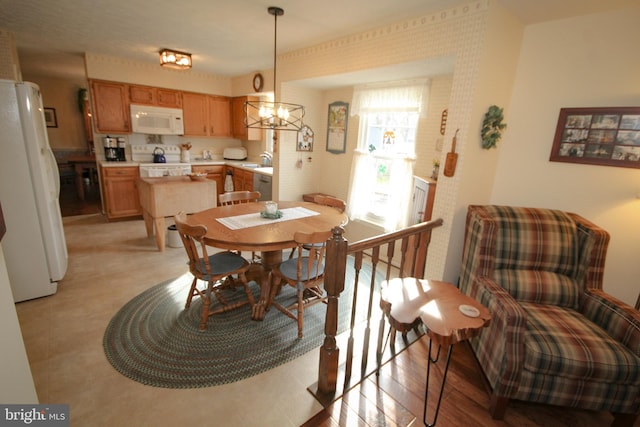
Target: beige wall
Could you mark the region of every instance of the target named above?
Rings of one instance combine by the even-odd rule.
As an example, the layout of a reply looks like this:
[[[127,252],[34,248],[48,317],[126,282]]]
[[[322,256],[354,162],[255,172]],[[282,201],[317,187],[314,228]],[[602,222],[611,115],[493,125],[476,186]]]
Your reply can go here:
[[[640,252],[640,199],[635,198],[640,192],[640,169],[635,169],[548,162],[560,107],[575,107],[640,106],[640,57],[634,54],[640,35],[640,7],[633,9],[564,20],[531,26],[526,29],[512,98],[506,120],[508,127],[503,139],[491,201],[495,203],[548,207],[571,211],[581,214],[610,232],[611,240],[605,268],[604,290],[630,304],[634,304],[639,292],[640,264],[637,259]]]
[[[48,137],[52,149],[71,150],[88,150],[87,137],[84,127],[83,115],[80,110],[78,100],[78,90],[87,88],[86,80],[82,79],[77,81],[39,76],[33,76],[25,74],[23,79],[36,83],[40,88],[45,108],[55,108],[58,128],[47,128]]]

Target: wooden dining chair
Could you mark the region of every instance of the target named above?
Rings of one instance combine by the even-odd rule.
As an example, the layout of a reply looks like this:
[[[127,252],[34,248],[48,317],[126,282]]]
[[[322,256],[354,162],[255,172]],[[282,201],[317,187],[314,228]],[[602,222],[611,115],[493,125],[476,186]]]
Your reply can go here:
[[[346,203],[345,201],[335,197],[327,195],[316,195],[313,199],[313,203],[328,206],[335,208],[340,212],[344,212],[346,209]],[[295,254],[296,250],[294,248],[289,255],[289,259],[293,258]],[[308,250],[311,244],[306,244],[302,247]],[[341,224],[343,227],[347,223]]]
[[[272,305],[289,317],[297,321],[298,325],[298,338],[302,338],[304,323],[304,309],[319,302],[326,302],[326,297],[322,288],[324,277],[324,261],[327,240],[332,236],[332,230],[312,233],[296,232],[293,237],[297,245],[295,250],[297,255],[281,263],[270,272],[269,278],[271,285],[271,291],[267,308]],[[286,306],[275,300],[275,296],[279,294],[283,283],[296,289],[297,301]]]
[[[221,206],[225,206],[233,204],[247,203],[254,202],[258,202],[262,194],[258,191],[244,191],[236,191],[223,193],[219,195],[219,202]]]
[[[258,202],[262,194],[258,191],[252,191],[242,190],[240,191],[236,191],[228,192],[220,194],[218,198],[221,206],[226,206],[235,204],[246,203],[251,203]],[[261,258],[256,252],[252,252],[251,257],[252,262],[256,263],[260,262]]]
[[[203,225],[193,225],[186,223],[187,215],[183,212],[179,212],[174,218],[177,229],[189,259],[189,269],[194,278],[185,305],[185,309],[189,308],[193,297],[197,295],[201,298],[203,307],[199,329],[204,332],[209,317],[215,314],[225,312],[239,307],[249,303],[252,307],[255,302],[254,297],[249,287],[245,272],[250,268],[250,263],[239,254],[229,251],[219,252],[212,255],[208,254],[206,245],[203,238],[207,231],[207,227]],[[223,288],[234,287],[236,282],[224,280],[234,275],[237,276],[245,291],[247,298],[236,302],[229,302],[221,292]],[[197,285],[198,279],[207,283],[206,289],[198,289]]]

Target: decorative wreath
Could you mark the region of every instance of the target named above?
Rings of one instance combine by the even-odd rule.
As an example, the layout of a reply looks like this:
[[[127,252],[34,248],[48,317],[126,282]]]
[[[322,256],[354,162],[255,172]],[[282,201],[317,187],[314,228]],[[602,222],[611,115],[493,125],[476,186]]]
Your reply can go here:
[[[507,125],[503,123],[503,109],[495,105],[491,105],[485,115],[481,131],[482,145],[483,148],[488,149],[495,147],[501,136],[501,131],[505,129]]]

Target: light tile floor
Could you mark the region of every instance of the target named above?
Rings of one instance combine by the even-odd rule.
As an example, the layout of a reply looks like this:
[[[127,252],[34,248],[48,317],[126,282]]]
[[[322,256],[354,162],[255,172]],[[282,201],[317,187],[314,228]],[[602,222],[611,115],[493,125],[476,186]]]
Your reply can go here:
[[[125,377],[116,371],[105,358],[102,346],[103,335],[109,321],[116,311],[137,294],[162,281],[180,276],[186,272],[186,255],[182,248],[168,248],[163,252],[158,252],[154,238],[147,238],[143,220],[107,222],[101,214],[63,218],[69,254],[68,270],[55,295],[17,304],[17,310],[37,392],[41,403],[66,403],[70,405],[71,426],[173,426],[193,424],[223,426],[298,426],[322,408],[305,388],[317,379],[318,351],[313,351],[287,364],[247,380],[216,387],[184,390],[165,389],[146,386]]]

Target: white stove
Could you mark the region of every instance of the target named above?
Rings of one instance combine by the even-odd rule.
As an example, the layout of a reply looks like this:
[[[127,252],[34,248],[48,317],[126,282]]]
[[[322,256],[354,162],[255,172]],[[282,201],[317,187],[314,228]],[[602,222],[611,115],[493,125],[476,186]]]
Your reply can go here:
[[[191,165],[187,163],[180,163],[180,147],[173,145],[131,145],[132,161],[139,162],[140,177],[182,176],[191,173]],[[154,153],[154,152],[162,150],[167,163],[153,163]]]

